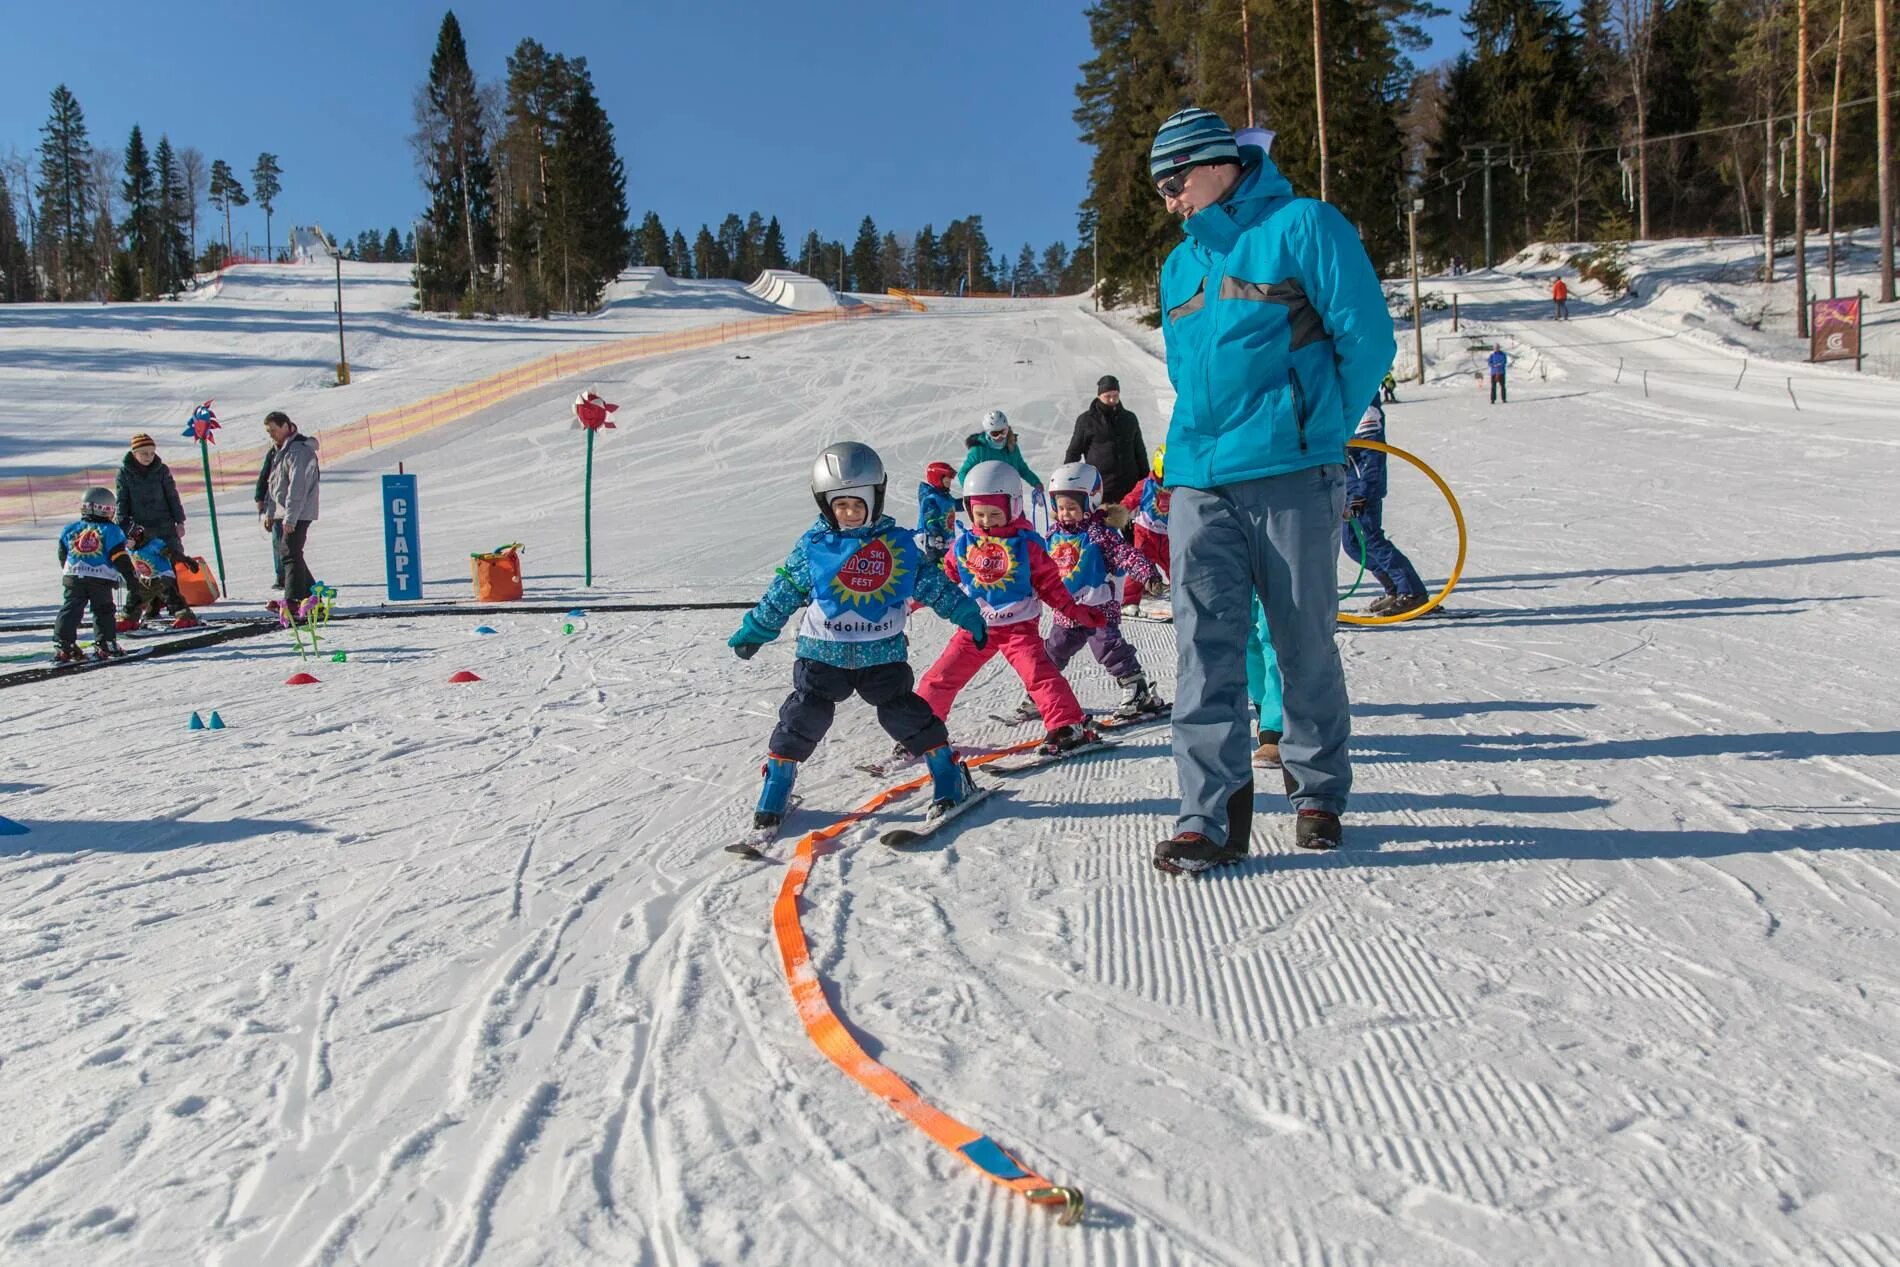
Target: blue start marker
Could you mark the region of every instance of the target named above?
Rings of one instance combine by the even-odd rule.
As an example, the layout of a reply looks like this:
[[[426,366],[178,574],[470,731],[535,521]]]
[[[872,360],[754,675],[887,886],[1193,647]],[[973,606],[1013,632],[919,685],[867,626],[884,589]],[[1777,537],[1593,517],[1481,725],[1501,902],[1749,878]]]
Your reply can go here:
[[[392,601],[420,599],[422,595],[416,477],[413,473],[382,476],[382,491],[385,528],[387,596]]]
[[[11,836],[28,834],[29,830],[26,826],[0,815],[0,836]]]

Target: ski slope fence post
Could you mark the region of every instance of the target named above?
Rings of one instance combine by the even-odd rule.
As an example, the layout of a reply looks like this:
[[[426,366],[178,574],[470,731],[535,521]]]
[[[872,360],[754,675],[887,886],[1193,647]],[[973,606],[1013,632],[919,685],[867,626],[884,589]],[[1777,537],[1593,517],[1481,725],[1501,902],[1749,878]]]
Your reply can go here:
[[[1787,392],[1797,412],[1801,410],[1792,387],[1792,377],[1785,378]]]
[[[1452,329],[1455,334],[1460,330],[1459,304],[1459,297],[1455,292],[1452,297]]]
[[[1623,370],[1624,360],[1619,357],[1618,365],[1615,376],[1613,379],[1613,384],[1620,384],[1620,377]]]
[[[1646,367],[1642,372],[1642,381],[1645,398],[1648,398],[1650,394],[1648,385],[1649,371]]]
[[[1738,391],[1745,375],[1748,363],[1746,358],[1743,358],[1741,371],[1739,373],[1733,389]]]

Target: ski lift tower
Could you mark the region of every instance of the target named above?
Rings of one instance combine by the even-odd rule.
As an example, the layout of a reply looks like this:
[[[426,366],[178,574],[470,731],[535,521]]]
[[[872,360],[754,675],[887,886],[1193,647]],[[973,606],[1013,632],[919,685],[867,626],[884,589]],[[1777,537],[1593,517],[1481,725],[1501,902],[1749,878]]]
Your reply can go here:
[[[1508,153],[1508,146],[1497,142],[1468,143],[1461,148],[1468,154],[1478,150],[1483,173],[1484,231],[1484,266],[1487,270],[1493,267],[1494,260],[1493,241],[1492,188],[1492,168],[1508,161],[1497,156],[1500,151]]]

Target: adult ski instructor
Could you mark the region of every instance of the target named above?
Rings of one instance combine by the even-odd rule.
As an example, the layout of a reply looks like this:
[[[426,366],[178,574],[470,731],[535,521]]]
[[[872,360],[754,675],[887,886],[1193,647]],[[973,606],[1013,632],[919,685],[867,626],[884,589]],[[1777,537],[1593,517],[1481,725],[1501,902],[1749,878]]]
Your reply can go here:
[[[1169,873],[1197,872],[1246,857],[1254,797],[1245,659],[1253,593],[1260,595],[1284,682],[1284,724],[1280,749],[1289,796],[1298,812],[1296,843],[1307,848],[1335,848],[1351,783],[1348,702],[1336,643],[1336,536],[1343,511],[1345,443],[1395,355],[1394,331],[1378,277],[1352,225],[1332,205],[1296,196],[1261,145],[1240,144],[1220,116],[1188,107],[1165,121],[1150,148],[1151,175],[1171,214],[1182,215],[1186,236],[1165,261],[1159,284],[1168,369],[1177,397],[1167,436],[1166,482],[1172,491],[1171,556],[1178,663],[1172,739],[1182,800],[1175,835],[1156,846],[1154,865]]]

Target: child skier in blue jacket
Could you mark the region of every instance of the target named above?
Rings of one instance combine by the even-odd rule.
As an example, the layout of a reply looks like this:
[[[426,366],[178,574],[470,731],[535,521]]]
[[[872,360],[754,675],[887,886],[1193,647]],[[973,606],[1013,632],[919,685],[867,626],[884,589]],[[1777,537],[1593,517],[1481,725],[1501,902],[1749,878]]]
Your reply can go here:
[[[55,663],[77,663],[84,659],[76,640],[83,609],[91,606],[95,635],[93,659],[102,660],[123,654],[117,645],[114,612],[114,591],[121,578],[130,588],[137,585],[124,531],[115,524],[116,498],[111,490],[94,486],[82,497],[81,518],[65,527],[59,534],[57,552],[63,575],[64,598],[56,622]]]
[[[743,660],[774,639],[801,608],[792,691],[784,702],[770,740],[754,822],[757,844],[775,834],[787,811],[799,763],[809,758],[832,724],[836,705],[856,694],[877,709],[879,722],[911,755],[923,758],[933,778],[933,816],[945,813],[972,793],[975,785],[950,744],[946,726],[915,691],[905,629],[912,595],[981,642],[988,634],[980,608],[937,567],[928,565],[918,540],[883,513],[886,476],[880,457],[865,444],[845,442],[826,447],[814,465],[810,485],[822,517],[800,537],[775,579],[727,643]]]
[[[1361,560],[1360,533],[1364,538],[1364,564],[1384,588],[1384,595],[1367,606],[1366,615],[1399,615],[1427,602],[1426,589],[1411,561],[1386,535],[1382,526],[1382,508],[1387,489],[1387,455],[1377,450],[1349,447],[1347,451],[1346,486],[1346,518],[1340,530],[1342,550],[1355,564]],[[1385,442],[1385,416],[1377,399],[1366,409],[1353,438]]]
[[[944,461],[933,461],[927,468],[925,478],[918,486],[919,515],[917,529],[930,564],[936,566],[948,549],[955,532],[956,501],[949,489],[950,482],[956,477],[956,470]]]

